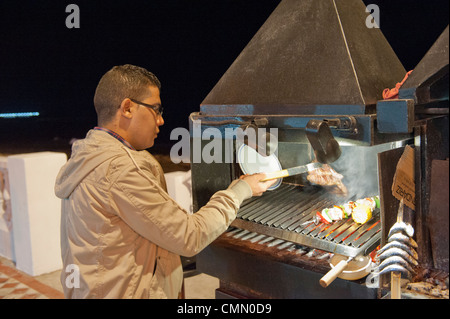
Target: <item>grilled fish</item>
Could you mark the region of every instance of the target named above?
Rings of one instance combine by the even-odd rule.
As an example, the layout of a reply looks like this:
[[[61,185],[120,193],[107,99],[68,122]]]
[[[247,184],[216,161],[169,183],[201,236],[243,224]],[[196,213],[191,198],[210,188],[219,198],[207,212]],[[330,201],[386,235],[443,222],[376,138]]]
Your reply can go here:
[[[389,232],[388,237],[392,236],[393,234],[398,233],[404,232],[407,236],[412,237],[414,233],[414,229],[411,224],[407,224],[404,222],[396,222],[391,228]]]
[[[395,233],[388,238],[388,242],[398,241],[408,245],[414,248],[418,248],[418,246],[416,242],[411,238],[401,233]]]
[[[407,269],[400,265],[396,264],[393,264],[386,267],[382,270],[379,272],[375,272],[374,274],[379,276],[387,273],[394,272],[398,272],[402,274],[402,276],[403,276],[410,279],[412,277],[410,272]]]
[[[418,260],[418,255],[416,251],[411,247],[398,241],[391,241],[393,242],[388,242],[388,243],[378,250],[377,254],[380,255],[387,250],[391,248],[398,248],[405,251],[406,252],[413,258],[416,260]]]
[[[408,262],[401,257],[399,256],[392,256],[387,258],[376,268],[380,271],[381,271],[385,268],[391,265],[399,265],[403,267],[409,271],[409,272],[413,273],[415,272],[410,265],[409,262]]]
[[[377,260],[383,261],[388,258],[394,256],[399,256],[410,263],[411,265],[415,266],[419,265],[418,264],[417,260],[411,257],[408,253],[401,249],[394,247],[384,251],[384,252],[377,256],[376,257]]]

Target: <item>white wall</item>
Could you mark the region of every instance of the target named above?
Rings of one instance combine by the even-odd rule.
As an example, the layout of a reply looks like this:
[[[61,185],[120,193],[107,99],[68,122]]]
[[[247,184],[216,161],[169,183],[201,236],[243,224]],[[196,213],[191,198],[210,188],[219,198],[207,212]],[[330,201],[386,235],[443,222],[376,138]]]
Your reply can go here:
[[[0,256],[4,257],[10,260],[14,260],[13,238],[12,225],[12,217],[10,195],[9,179],[8,175],[7,164],[7,156],[0,156]]]
[[[12,217],[14,255],[17,269],[34,276],[58,270],[62,267],[60,251],[60,226],[61,200],[54,195],[54,185],[56,177],[61,167],[67,160],[66,154],[53,152],[39,152],[37,153],[22,154],[9,156],[7,161],[10,189]]]
[[[165,173],[165,177],[167,186],[168,194],[183,208],[189,213],[193,213],[192,193],[191,170],[187,171],[180,171]]]

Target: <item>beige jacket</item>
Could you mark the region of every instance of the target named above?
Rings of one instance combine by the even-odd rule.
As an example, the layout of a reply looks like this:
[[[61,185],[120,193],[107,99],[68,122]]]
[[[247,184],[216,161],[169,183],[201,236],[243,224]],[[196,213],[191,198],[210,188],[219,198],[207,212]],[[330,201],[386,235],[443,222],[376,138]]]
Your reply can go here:
[[[244,199],[251,197],[251,189],[246,182],[239,180],[233,182],[227,190],[217,192],[206,205],[194,214],[188,214],[167,194],[165,180],[161,166],[148,151],[133,151],[104,131],[90,130],[85,138],[74,143],[71,157],[56,177],[55,194],[62,199],[61,242],[63,266],[61,280],[66,298],[177,298],[182,286],[182,268],[179,255],[192,256],[198,253],[226,230],[235,217],[238,209]]]

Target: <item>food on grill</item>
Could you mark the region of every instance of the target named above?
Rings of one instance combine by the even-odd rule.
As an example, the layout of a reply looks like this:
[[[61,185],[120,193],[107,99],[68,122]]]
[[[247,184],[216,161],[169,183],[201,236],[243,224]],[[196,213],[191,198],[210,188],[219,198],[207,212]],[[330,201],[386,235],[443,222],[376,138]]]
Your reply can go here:
[[[342,175],[338,173],[327,164],[323,164],[322,167],[309,172],[307,178],[309,181],[315,184],[327,186],[334,185],[343,178],[343,175]]]
[[[379,209],[380,205],[378,196],[374,196],[376,197],[369,197],[357,200],[355,203],[356,207],[358,205],[364,205],[368,206],[371,210],[373,210],[378,207]]]
[[[375,208],[379,208],[380,206],[378,195],[374,197],[360,199],[356,201],[350,201],[342,205],[334,205],[333,207],[324,209],[320,212],[318,211],[316,212],[315,223],[321,222],[327,224],[331,224],[332,222],[348,218],[353,215],[353,220],[358,223],[362,224],[366,222],[372,218],[372,212]]]
[[[325,186],[336,186],[342,194],[346,194],[348,193],[347,189],[342,182],[343,176],[335,171],[331,166],[327,164],[323,164],[323,166],[314,170],[309,172],[307,177],[308,181],[314,184]]]
[[[350,217],[355,206],[355,202],[351,201],[348,202],[343,205],[342,206],[343,210],[347,217]]]
[[[324,212],[320,213],[322,212],[317,211],[316,214],[317,218],[318,216],[318,221],[327,224],[331,224],[333,220]]]
[[[322,215],[326,214],[332,221],[342,220],[342,219],[346,218],[347,214],[344,213],[344,209],[342,207],[334,205],[332,208],[327,208],[323,210],[322,211]]]
[[[354,204],[352,215],[353,220],[357,223],[362,224],[366,223],[368,221],[372,218],[372,213],[375,208],[379,208],[380,206],[379,198],[380,197],[377,196],[373,197],[369,197],[357,200]]]
[[[352,217],[353,219],[356,223],[363,224],[370,220],[372,217],[372,208],[364,204],[358,204],[360,205],[356,205],[354,209],[353,208]]]

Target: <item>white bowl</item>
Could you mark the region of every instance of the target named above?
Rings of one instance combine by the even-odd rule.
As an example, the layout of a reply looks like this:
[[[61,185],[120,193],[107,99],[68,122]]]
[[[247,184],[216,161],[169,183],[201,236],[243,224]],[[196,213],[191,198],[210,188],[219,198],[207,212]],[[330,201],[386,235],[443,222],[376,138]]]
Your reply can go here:
[[[244,144],[240,146],[237,152],[237,160],[244,174],[269,173],[277,171],[282,170],[281,164],[275,154],[272,154],[268,156],[263,156],[259,154],[256,150]],[[279,187],[282,182],[282,178],[276,180],[275,184],[268,188],[268,190],[273,190]]]

